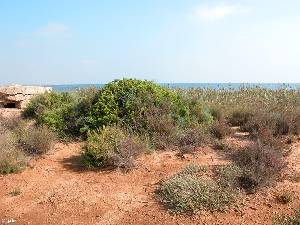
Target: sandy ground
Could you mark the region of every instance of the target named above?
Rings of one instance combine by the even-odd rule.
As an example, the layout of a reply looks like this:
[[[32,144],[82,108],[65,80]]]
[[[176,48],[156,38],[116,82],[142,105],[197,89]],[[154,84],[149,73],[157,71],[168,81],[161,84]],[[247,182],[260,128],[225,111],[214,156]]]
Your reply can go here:
[[[158,203],[154,193],[159,181],[168,177],[177,172],[193,161],[202,165],[215,165],[229,163],[225,159],[210,148],[200,148],[194,156],[178,157],[175,152],[159,152],[143,156],[138,161],[138,167],[126,174],[119,171],[88,171],[81,167],[79,161],[80,143],[66,144],[58,143],[53,150],[42,158],[31,160],[29,167],[23,173],[0,176],[0,224],[34,224],[38,225],[49,224],[57,225],[62,224],[82,224],[86,225],[93,224],[103,225],[108,224],[134,224],[138,225],[145,224],[205,224],[209,225],[226,224],[231,225],[272,224],[272,218],[279,213],[291,213],[292,209],[300,206],[300,185],[299,180],[294,179],[295,175],[300,174],[300,143],[296,144],[287,159],[290,168],[286,171],[285,179],[274,187],[254,195],[248,195],[240,206],[223,213],[202,212],[201,214],[192,216],[184,215],[175,215],[169,212]],[[288,205],[284,205],[277,202],[275,196],[284,191],[293,192],[295,196],[294,201]],[[12,197],[8,193],[17,188],[22,191],[20,195]]]
[[[0,118],[9,119],[15,118],[19,118],[21,115],[21,111],[20,109],[12,108],[0,108]]]

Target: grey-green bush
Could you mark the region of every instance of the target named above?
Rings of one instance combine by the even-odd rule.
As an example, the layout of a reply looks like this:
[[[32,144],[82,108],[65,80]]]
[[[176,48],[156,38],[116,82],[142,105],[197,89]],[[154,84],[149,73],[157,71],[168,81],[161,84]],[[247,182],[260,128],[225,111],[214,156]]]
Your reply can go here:
[[[227,169],[225,167],[221,170],[222,172],[216,174],[216,178],[210,177],[205,173],[207,171],[193,165],[194,166],[189,166],[182,171],[167,180],[162,182],[156,192],[157,192],[160,201],[171,210],[178,213],[189,212],[195,212],[203,210],[208,210],[215,211],[224,209],[235,201],[238,195],[238,189],[234,185],[235,181],[233,180],[239,175],[232,172],[236,170],[231,170],[228,172],[223,172]],[[221,178],[225,181],[220,182]]]

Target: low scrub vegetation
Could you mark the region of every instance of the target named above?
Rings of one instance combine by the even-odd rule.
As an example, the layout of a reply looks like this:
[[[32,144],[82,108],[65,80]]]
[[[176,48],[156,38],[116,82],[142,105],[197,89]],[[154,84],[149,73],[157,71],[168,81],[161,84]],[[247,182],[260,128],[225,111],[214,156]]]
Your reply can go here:
[[[100,89],[90,89],[66,93],[47,93],[34,98],[24,112],[23,117],[36,119],[37,124],[46,126],[61,138],[80,138],[87,141],[82,153],[83,162],[89,167],[101,168],[106,167],[118,167],[129,168],[134,165],[134,159],[146,148],[140,140],[147,140],[147,147],[163,150],[168,148],[178,149],[183,153],[191,153],[204,145],[218,143],[214,145],[224,151],[228,148],[222,140],[232,132],[231,126],[239,126],[241,130],[249,132],[255,143],[236,152],[233,157],[234,162],[241,168],[242,174],[239,178],[240,186],[250,192],[272,183],[284,167],[282,156],[283,143],[281,137],[296,135],[300,128],[300,96],[298,91],[285,89],[275,90],[270,90],[259,88],[242,88],[238,90],[213,90],[207,89],[175,90],[160,86],[152,82],[132,79],[114,80]],[[19,143],[24,143],[23,148],[27,152],[38,153],[48,149],[47,144],[40,142],[39,148],[33,148],[32,145],[36,146],[34,135],[20,135]],[[41,127],[38,134],[48,133],[45,127]]]
[[[191,127],[186,129],[182,129],[177,132],[176,131],[174,137],[173,135],[174,141],[173,139],[174,146],[178,148],[180,152],[185,153],[192,153],[198,148],[196,147],[201,147],[206,145],[211,142],[211,137],[208,130],[205,126],[197,126],[195,127]]]
[[[243,126],[248,123],[248,122],[253,115],[252,113],[247,110],[243,109],[238,109],[240,110],[233,111],[231,115],[229,115],[228,119],[229,123],[233,126]]]
[[[58,134],[60,138],[64,139],[69,138],[81,138],[87,141],[83,154],[84,161],[90,166],[102,167],[114,164],[119,164],[116,159],[113,160],[110,154],[114,152],[114,158],[120,157],[119,161],[125,160],[126,156],[121,156],[126,152],[125,148],[129,148],[135,149],[136,139],[148,140],[149,145],[157,149],[165,149],[171,147],[176,147],[183,151],[192,151],[201,145],[208,142],[210,134],[208,128],[214,122],[214,118],[207,107],[199,100],[158,85],[152,82],[132,79],[114,80],[98,90],[90,89],[83,91],[79,91],[68,93],[47,93],[34,98],[23,113],[23,117],[35,119],[39,125],[45,125]],[[113,131],[126,136],[126,141],[122,140],[117,148],[110,144],[111,140],[107,132],[113,132]],[[224,135],[225,130],[219,129],[214,129],[219,131],[218,135]],[[34,151],[30,146],[26,145],[30,151]],[[116,151],[121,151],[117,155]],[[107,156],[102,155],[107,153]]]
[[[179,92],[184,93],[196,99],[200,99],[206,106],[212,109],[212,113],[216,108],[219,112],[218,115],[223,115],[232,126],[241,126],[242,128],[248,123],[248,125],[254,124],[254,126],[250,126],[249,129],[254,128],[255,131],[257,125],[263,126],[267,125],[272,131],[273,135],[297,134],[300,127],[300,94],[299,90],[294,90],[285,88],[274,90],[267,89],[256,87],[253,88],[245,87],[237,90],[227,89],[216,90],[210,89],[201,89],[179,90]]]
[[[17,172],[23,169],[26,164],[26,160],[25,155],[18,147],[17,143],[11,131],[5,129],[1,129],[0,134],[0,174],[7,174]]]
[[[287,143],[291,144],[300,131],[300,91],[286,89],[270,90],[259,88],[242,88],[238,90],[215,90],[205,89],[175,90],[160,86],[152,82],[133,79],[114,80],[98,90],[93,88],[64,93],[46,93],[33,98],[22,114],[24,119],[34,119],[35,123],[14,120],[2,122],[0,137],[0,173],[9,173],[19,171],[26,166],[27,156],[39,155],[48,152],[57,136],[61,140],[81,140],[85,141],[81,154],[82,163],[88,168],[99,169],[119,168],[126,171],[135,167],[137,158],[151,148],[158,150],[172,149],[178,150],[181,154],[194,153],[203,146],[212,146],[228,156],[231,164],[225,166],[203,167],[192,164],[168,179],[161,182],[156,192],[160,201],[172,211],[192,213],[203,210],[216,211],[223,211],[237,200],[241,192],[253,193],[262,188],[273,184],[277,181],[286,165],[284,161],[284,149]],[[229,144],[229,137],[235,129],[243,132],[248,142],[240,147],[239,143]],[[294,217],[282,217],[279,224],[299,224],[299,217],[296,213]],[[292,200],[288,194],[282,194],[276,198],[282,203],[287,204]]]
[[[281,172],[285,165],[283,158],[282,152],[280,150],[276,149],[271,146],[256,142],[244,148],[239,150],[233,154],[233,159],[236,164],[242,169],[243,175],[239,178],[240,186],[248,192],[255,192],[258,188],[266,186],[272,184],[280,176]]]
[[[190,165],[180,172],[172,177],[168,180],[162,182],[157,190],[157,194],[162,203],[168,207],[171,210],[175,212],[190,212],[194,213],[203,210],[209,210],[214,211],[219,210],[223,210],[234,202],[238,196],[239,190],[236,188],[237,178],[240,172],[239,169],[231,166],[224,166],[216,169],[212,177],[209,176],[209,171],[198,166],[194,165]]]
[[[300,208],[295,210],[293,215],[288,215],[278,216],[273,219],[273,224],[276,225],[299,225],[300,223]]]
[[[35,154],[37,155],[46,153],[51,149],[54,142],[56,138],[55,134],[51,131],[45,126],[30,126],[26,128],[24,127],[16,131],[16,137],[19,144],[22,149],[28,154]]]
[[[210,129],[211,133],[213,136],[214,137],[218,139],[222,139],[231,134],[232,132],[232,131],[229,125],[224,121],[216,121],[211,127]]]
[[[132,168],[134,165],[134,159],[141,153],[145,151],[145,146],[138,137],[130,135],[125,131],[118,127],[114,126],[104,127],[101,131],[92,131],[88,133],[88,137],[85,146],[83,150],[82,156],[84,164],[91,168],[119,167],[126,170]]]
[[[31,125],[24,121],[17,119],[7,120],[0,120],[0,174],[6,174],[11,173],[18,172],[25,168],[28,160],[28,156],[32,156],[34,154],[41,154],[45,153],[50,150],[51,147],[56,136],[46,127],[38,127]]]

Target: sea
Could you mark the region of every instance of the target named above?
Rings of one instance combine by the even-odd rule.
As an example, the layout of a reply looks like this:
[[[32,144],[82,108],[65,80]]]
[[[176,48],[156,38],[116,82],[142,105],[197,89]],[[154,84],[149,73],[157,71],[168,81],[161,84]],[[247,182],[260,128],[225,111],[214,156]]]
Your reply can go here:
[[[222,89],[237,90],[244,87],[257,87],[275,90],[280,89],[300,89],[300,83],[158,83],[159,85],[171,88],[178,89],[213,89],[217,90]],[[64,85],[46,85],[44,86],[52,87],[53,90],[59,92],[67,92],[85,88],[93,87],[100,88],[104,86],[106,84],[68,84]]]

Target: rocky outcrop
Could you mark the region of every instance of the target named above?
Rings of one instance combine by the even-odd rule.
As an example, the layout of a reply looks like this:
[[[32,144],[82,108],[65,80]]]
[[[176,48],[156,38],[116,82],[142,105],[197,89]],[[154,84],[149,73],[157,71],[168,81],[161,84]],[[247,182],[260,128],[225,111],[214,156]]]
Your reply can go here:
[[[20,109],[25,108],[28,103],[32,97],[36,95],[51,91],[52,91],[52,88],[48,87],[32,86],[12,85],[10,86],[0,87],[0,108],[16,108]]]

